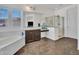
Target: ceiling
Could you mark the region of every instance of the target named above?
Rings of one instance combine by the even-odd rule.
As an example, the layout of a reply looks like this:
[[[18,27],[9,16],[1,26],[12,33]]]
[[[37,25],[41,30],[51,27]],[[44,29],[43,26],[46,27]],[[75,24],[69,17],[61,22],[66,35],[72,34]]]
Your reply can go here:
[[[23,5],[25,6],[25,11],[27,11],[26,7],[30,7],[31,11],[30,9],[30,12],[35,12],[42,13],[46,15],[47,13],[47,15],[51,15],[54,14],[54,11],[59,9],[72,5],[70,4],[27,4]]]
[[[36,10],[36,9],[39,10],[37,9],[45,10],[49,10],[47,9],[51,10],[54,10],[63,8],[68,6],[72,4],[31,4],[27,5],[26,3],[26,6],[30,6],[32,8]]]
[[[72,4],[1,4],[0,6],[5,6],[18,7],[24,7],[28,6],[36,10],[40,9],[43,10],[49,10],[47,9],[52,10],[54,10],[63,8],[68,6]]]

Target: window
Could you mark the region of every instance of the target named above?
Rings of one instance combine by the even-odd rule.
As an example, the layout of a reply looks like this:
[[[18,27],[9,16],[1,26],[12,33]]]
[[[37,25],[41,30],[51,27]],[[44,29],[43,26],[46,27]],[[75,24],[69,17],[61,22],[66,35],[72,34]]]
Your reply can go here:
[[[15,8],[13,10],[10,11],[13,11],[11,12],[12,15],[9,14],[9,12],[8,12],[8,8],[4,8],[2,7],[0,8],[0,27],[10,26],[10,24],[12,24],[12,26],[20,26],[21,25],[21,11],[19,9]],[[11,19],[8,19],[9,17],[8,17],[10,15],[11,16]],[[12,21],[9,21],[9,20],[12,20]],[[9,14],[9,15],[8,14]],[[8,20],[7,19],[8,19]]]
[[[6,25],[5,22],[5,21],[8,17],[8,9],[6,8],[0,8],[0,27],[4,27]]]
[[[20,26],[21,22],[21,11],[17,9],[13,9],[12,14],[12,16],[13,26]]]
[[[12,17],[15,17],[18,18],[16,17],[20,18],[21,16],[21,11],[17,9],[13,9],[12,13]]]

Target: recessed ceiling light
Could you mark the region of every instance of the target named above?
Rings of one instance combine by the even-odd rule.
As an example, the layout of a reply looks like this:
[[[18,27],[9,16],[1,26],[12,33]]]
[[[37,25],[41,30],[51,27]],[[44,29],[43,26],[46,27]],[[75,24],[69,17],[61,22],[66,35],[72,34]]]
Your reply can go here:
[[[32,11],[32,7],[30,6],[26,6],[25,9],[26,7],[26,11]]]

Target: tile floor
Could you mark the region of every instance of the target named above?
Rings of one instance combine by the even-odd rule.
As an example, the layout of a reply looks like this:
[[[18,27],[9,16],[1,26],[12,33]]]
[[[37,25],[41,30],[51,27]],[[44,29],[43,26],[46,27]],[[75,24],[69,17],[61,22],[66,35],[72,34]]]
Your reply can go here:
[[[79,53],[79,51],[77,51],[77,40],[76,39],[66,38],[62,38],[56,41],[51,40],[46,38],[44,38],[39,41],[34,42],[26,44],[23,48],[16,53],[16,55],[78,55]]]

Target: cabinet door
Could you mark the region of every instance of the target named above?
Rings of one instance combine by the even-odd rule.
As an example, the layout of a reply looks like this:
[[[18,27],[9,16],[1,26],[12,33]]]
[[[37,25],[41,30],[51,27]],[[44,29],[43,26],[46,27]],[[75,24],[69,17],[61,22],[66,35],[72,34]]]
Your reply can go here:
[[[34,32],[32,31],[26,31],[26,43],[28,43],[34,41]]]
[[[37,41],[35,40],[40,40],[40,30],[35,30],[34,33],[34,40]]]
[[[35,41],[40,40],[40,30],[28,30],[30,31],[26,31],[26,38],[25,36],[26,43],[29,43]]]

